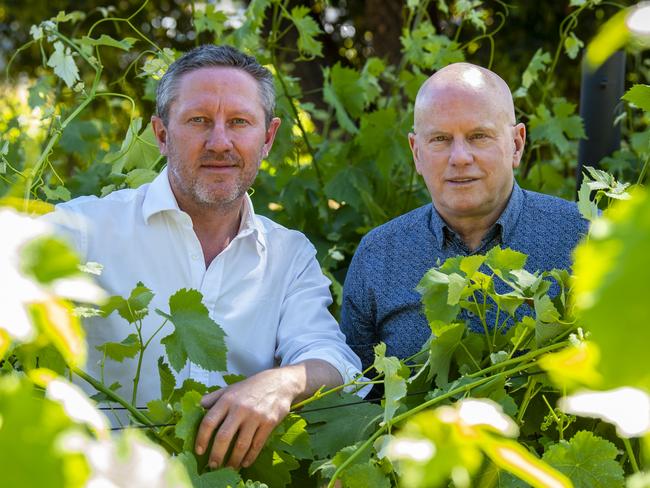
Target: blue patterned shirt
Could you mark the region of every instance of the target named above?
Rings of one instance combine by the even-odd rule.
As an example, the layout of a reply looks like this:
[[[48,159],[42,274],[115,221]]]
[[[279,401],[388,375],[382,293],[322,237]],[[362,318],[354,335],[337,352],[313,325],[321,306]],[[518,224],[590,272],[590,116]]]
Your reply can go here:
[[[405,358],[417,353],[430,336],[431,331],[423,312],[420,294],[414,289],[425,273],[450,257],[461,255],[484,254],[497,244],[529,255],[525,268],[530,272],[545,271],[557,268],[570,269],[572,251],[581,238],[588,230],[588,222],[581,217],[576,204],[559,198],[523,190],[515,183],[508,205],[476,250],[470,251],[462,240],[445,222],[430,203],[388,222],[369,232],[362,240],[352,260],[344,285],[341,327],[351,348],[360,356],[364,369],[373,363],[373,346],[380,342],[387,343],[387,355]]]

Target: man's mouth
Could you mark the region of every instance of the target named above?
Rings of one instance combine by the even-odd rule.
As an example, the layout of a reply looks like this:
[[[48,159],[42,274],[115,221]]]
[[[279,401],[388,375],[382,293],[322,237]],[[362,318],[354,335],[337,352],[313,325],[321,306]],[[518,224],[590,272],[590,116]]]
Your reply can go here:
[[[461,185],[473,183],[473,182],[478,181],[478,178],[464,177],[462,178],[451,178],[447,179],[448,182],[454,184]]]

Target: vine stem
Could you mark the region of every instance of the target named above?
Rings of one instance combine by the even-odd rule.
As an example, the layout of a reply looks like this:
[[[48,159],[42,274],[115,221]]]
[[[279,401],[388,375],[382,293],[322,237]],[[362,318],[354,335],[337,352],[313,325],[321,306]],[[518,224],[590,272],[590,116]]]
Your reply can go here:
[[[622,440],[629,458],[632,468],[635,473],[639,473],[640,469],[635,456],[630,442],[628,438],[621,437]]]
[[[113,402],[118,403],[128,411],[132,415],[134,419],[150,428],[149,430],[159,443],[167,447],[170,452],[178,454],[178,448],[172,444],[155,429],[155,426],[147,416],[136,408],[130,403],[114,391],[105,386],[104,384],[81,369],[71,367],[71,372],[75,374],[87,382],[98,391],[106,395]]]
[[[489,377],[481,378],[469,384],[453,389],[446,393],[427,401],[400,415],[394,417],[388,421],[382,426],[338,467],[327,486],[327,488],[334,488],[337,479],[344,470],[369,447],[373,444],[375,440],[397,423],[401,422],[409,417],[442,401],[491,381],[496,377],[503,376],[509,376],[523,370],[529,368],[532,364],[524,364]]]

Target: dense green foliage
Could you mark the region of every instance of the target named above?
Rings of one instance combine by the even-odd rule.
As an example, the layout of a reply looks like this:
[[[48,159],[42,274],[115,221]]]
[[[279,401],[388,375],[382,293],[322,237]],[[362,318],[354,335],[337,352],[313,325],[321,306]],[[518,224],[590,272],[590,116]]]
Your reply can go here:
[[[204,411],[198,402],[209,386],[189,380],[177,386],[172,375],[190,360],[208,370],[224,371],[226,352],[221,331],[211,320],[198,292],[180,289],[159,316],[174,325],[174,332],[163,339],[167,356],[159,358],[160,397],[141,411],[136,406],[139,371],[134,371],[134,393],[129,400],[119,396],[120,385],[108,377],[105,384],[84,373],[85,346],[79,316],[118,313],[128,324],[122,342],[97,345],[109,362],[145,355],[151,337],[141,337],[141,323],[153,295],[144,282],[127,297],[111,297],[100,307],[79,307],[80,302],[102,303],[98,292],[61,298],[58,282],[99,273],[93,264],[82,265],[60,241],[29,234],[10,244],[7,265],[0,261],[2,276],[12,290],[0,317],[0,457],[14,461],[5,476],[23,486],[81,486],[101,469],[88,453],[100,448],[113,451],[110,478],[126,484],[142,449],[161,460],[159,477],[148,486],[184,486],[183,464],[193,486],[321,486],[338,478],[348,487],[431,486],[553,486],[623,486],[634,471],[637,486],[647,486],[649,429],[623,435],[604,420],[587,420],[555,407],[557,400],[581,388],[613,388],[625,385],[650,391],[645,359],[649,319],[644,273],[648,266],[650,198],[639,188],[630,200],[624,181],[643,184],[650,155],[649,87],[639,83],[626,93],[622,149],[600,164],[613,174],[591,169],[580,191],[580,210],[595,223],[590,237],[576,252],[575,278],[559,270],[535,275],[523,270],[526,255],[496,248],[486,255],[451,259],[424,275],[419,287],[433,335],[420,354],[404,362],[386,356],[383,344],[375,349],[376,382],[383,383],[385,399],[380,404],[364,402],[350,393],[321,392],[293,407],[292,413],[276,430],[253,466],[240,472],[206,469],[206,459],[192,453],[196,429]],[[326,3],[302,4],[285,0],[252,0],[245,10],[226,14],[213,6],[191,2],[174,24],[192,29],[194,41],[229,43],[252,53],[275,71],[281,127],[274,149],[261,168],[252,196],[257,210],[290,227],[302,229],[317,246],[322,267],[333,279],[336,298],[348,261],[362,235],[372,227],[431,200],[413,168],[406,138],[412,122],[412,103],[419,84],[435,69],[462,58],[498,68],[513,87],[518,115],[529,127],[529,142],[518,178],[523,186],[573,198],[577,140],[585,135],[576,107],[577,60],[585,39],[578,26],[599,24],[618,7],[598,0],[570,0],[551,44],[517,46],[518,59],[510,61],[511,23],[530,7],[475,1],[407,1],[397,7],[403,22],[396,48],[382,50],[379,32],[360,38],[342,36],[344,21],[328,21]],[[30,37],[8,60],[6,94],[0,105],[0,191],[5,203],[31,210],[30,201],[56,202],[87,194],[101,195],[150,181],[163,166],[148,122],[157,78],[188,43],[187,37],[175,44],[140,29],[155,8],[146,4],[130,10],[111,8],[63,13],[25,28]],[[118,402],[145,435],[176,457],[171,462],[139,433],[129,432],[110,442],[105,419],[88,403],[85,417],[70,412],[56,390],[67,374],[79,376],[95,387],[97,400]],[[649,66],[640,56],[630,56],[630,82],[647,82]],[[458,313],[469,309],[482,321],[483,332],[470,331]],[[331,26],[338,27],[341,58],[324,57],[334,42],[326,33]],[[598,208],[627,198],[598,219]],[[510,287],[505,295],[494,291],[497,281]],[[30,315],[10,314],[16,303]],[[44,467],[39,471],[27,468],[34,458]],[[366,386],[367,380],[357,379],[348,388]],[[343,1],[333,5],[345,14]]]

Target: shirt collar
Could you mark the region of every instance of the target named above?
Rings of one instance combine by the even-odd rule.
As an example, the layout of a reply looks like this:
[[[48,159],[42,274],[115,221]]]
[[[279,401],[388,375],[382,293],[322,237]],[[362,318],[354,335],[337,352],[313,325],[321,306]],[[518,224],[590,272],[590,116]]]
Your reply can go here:
[[[523,191],[515,181],[513,187],[507,206],[494,224],[501,227],[502,242],[506,242],[511,238],[515,228],[516,223],[523,207],[524,196]],[[445,240],[445,228],[452,232],[452,230],[440,215],[432,203],[431,208],[430,229],[434,237],[439,249],[443,247]]]
[[[171,188],[168,176],[168,170],[166,166],[149,186],[145,195],[142,207],[144,221],[148,224],[151,217],[157,213],[170,212],[186,215],[180,208]],[[249,195],[244,195],[242,214],[240,224],[236,238],[241,238],[253,234],[262,247],[266,249],[266,229],[261,221],[255,214],[253,205]]]

